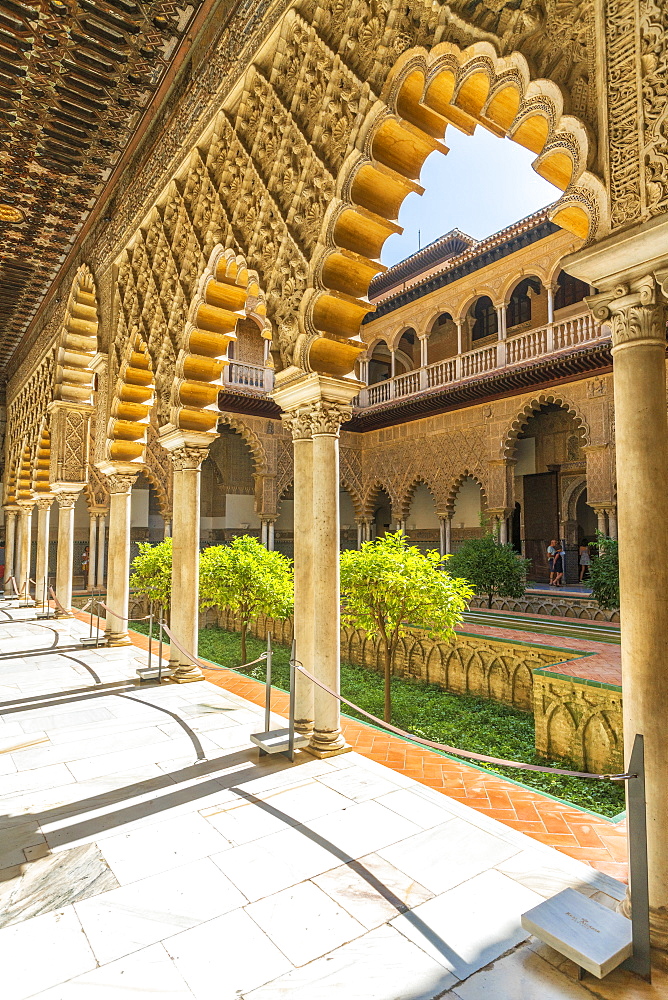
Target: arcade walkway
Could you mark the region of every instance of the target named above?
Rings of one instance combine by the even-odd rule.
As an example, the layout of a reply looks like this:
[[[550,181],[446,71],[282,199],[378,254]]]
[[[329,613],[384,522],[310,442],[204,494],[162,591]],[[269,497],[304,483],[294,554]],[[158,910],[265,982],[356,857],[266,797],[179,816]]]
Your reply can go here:
[[[353,752],[322,762],[300,753],[292,766],[285,758],[259,761],[247,735],[261,728],[261,711],[252,702],[209,682],[136,686],[137,648],[81,649],[77,640],[89,629],[77,620],[45,623],[10,621],[33,613],[0,607],[0,785],[0,962],[3,1000],[115,1000],[281,1000],[409,1000],[505,998],[512,1000],[589,1000],[593,997],[656,998],[667,995],[668,979],[658,975],[651,989],[623,973],[578,984],[574,966],[525,936],[519,925],[520,913],[568,884],[612,907],[625,891],[622,883],[396,771]]]

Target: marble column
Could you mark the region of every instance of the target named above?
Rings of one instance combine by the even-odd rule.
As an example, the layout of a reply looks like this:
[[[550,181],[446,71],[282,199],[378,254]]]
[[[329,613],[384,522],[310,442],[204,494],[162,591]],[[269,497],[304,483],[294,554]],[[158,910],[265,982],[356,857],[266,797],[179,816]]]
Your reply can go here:
[[[597,531],[604,535],[608,535],[607,526],[606,512],[605,508],[599,507],[594,508],[597,518]]]
[[[4,588],[5,596],[14,596],[14,591],[13,586],[9,585],[9,581],[14,575],[16,539],[16,525],[18,509],[5,508],[5,559]]]
[[[162,440],[163,446],[169,450],[173,465],[172,534],[172,590],[170,608],[170,628],[183,649],[197,657],[199,625],[199,561],[201,464],[208,455],[208,448],[215,435],[202,435],[174,432]],[[183,653],[173,646],[169,662],[176,668],[172,678],[177,684],[203,680],[203,672]]]
[[[17,586],[22,597],[27,600],[30,595],[31,538],[32,534],[32,514],[34,501],[19,501],[19,534],[17,568]]]
[[[361,387],[360,382],[309,373],[291,382],[288,374],[285,386],[279,373],[273,398],[289,416],[285,418],[291,427],[295,444],[295,523],[300,526],[295,535],[295,625],[297,656],[308,669],[306,658],[313,657],[312,674],[334,692],[340,689],[339,485],[339,435],[341,423],[351,417],[350,403]],[[326,757],[349,750],[341,732],[339,701],[316,686],[313,696],[313,733],[308,750],[316,756]],[[309,720],[301,717],[302,731]]]
[[[171,537],[172,531],[172,524],[171,519],[164,519],[163,538],[165,539]]]
[[[441,556],[446,555],[446,516],[442,515],[439,515],[439,551]]]
[[[299,411],[284,416],[284,422],[291,432],[293,441],[294,471],[294,525],[300,528],[294,534],[294,592],[295,598],[294,633],[296,657],[307,671],[314,673],[314,602],[313,588],[314,566],[313,535],[313,444],[310,414]],[[314,699],[314,684],[297,673],[295,680],[295,728],[301,734],[312,738],[315,718]]]
[[[668,423],[666,411],[666,338],[667,304],[653,273],[635,277],[617,276],[613,288],[588,300],[597,319],[610,322],[612,329],[617,478],[622,670],[625,757],[627,761],[637,733],[644,736],[649,882],[652,943],[658,948],[668,951],[668,741],[666,737],[666,714],[668,710],[668,671],[664,669],[668,647],[668,524],[664,509],[668,492]],[[664,273],[656,272],[668,295],[668,258]]]
[[[96,562],[97,538],[96,534],[97,524],[97,516],[95,512],[89,512],[89,558],[87,582],[87,590],[92,591],[95,585],[96,571]]]
[[[57,610],[57,616],[71,616],[72,596],[74,521],[74,508],[79,495],[79,491],[74,492],[57,492],[56,499],[59,506],[57,552],[56,580],[55,595],[63,610]]]
[[[612,507],[607,510],[608,518],[608,529],[609,537],[616,540],[618,535],[617,520],[617,512],[616,507]]]
[[[269,551],[274,551],[275,545],[275,521],[271,519],[268,523],[268,535],[267,546]]]
[[[97,589],[103,589],[105,582],[106,544],[106,514],[98,514],[97,546]]]
[[[42,496],[35,501],[38,513],[37,528],[36,575],[35,601],[37,606],[47,607],[49,602],[48,581],[49,557],[50,513],[53,500],[52,496]]]
[[[445,554],[451,554],[452,552],[451,530],[452,524],[452,515],[448,515],[446,519],[445,532]]]
[[[268,547],[268,522],[265,520],[261,520],[261,533],[260,542],[264,547]]]
[[[105,603],[112,610],[107,611],[105,634],[109,645],[114,646],[130,644],[127,628],[128,624],[131,524],[131,492],[138,473],[123,471],[107,472],[107,488],[110,496],[108,553],[107,595]]]
[[[500,519],[499,524],[499,542],[503,545],[507,544],[508,540],[508,525],[506,516],[503,514]]]
[[[332,690],[338,693],[340,689],[340,592],[339,569],[339,441],[340,425],[351,417],[351,407],[324,398],[317,401],[311,411],[313,435],[313,550],[317,553],[318,563],[313,582],[314,615],[315,675]],[[324,757],[350,749],[346,743],[340,728],[340,705],[338,700],[317,687],[314,696],[315,718],[310,750],[317,756]]]

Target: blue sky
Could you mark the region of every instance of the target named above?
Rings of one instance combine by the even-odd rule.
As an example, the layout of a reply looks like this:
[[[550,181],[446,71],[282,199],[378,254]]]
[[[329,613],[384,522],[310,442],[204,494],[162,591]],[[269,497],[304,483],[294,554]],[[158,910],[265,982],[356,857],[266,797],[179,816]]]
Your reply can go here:
[[[425,162],[420,180],[425,190],[424,195],[409,194],[402,207],[399,222],[404,228],[404,234],[390,236],[385,243],[381,262],[389,267],[418,250],[418,230],[422,248],[455,227],[478,239],[482,239],[554,201],[562,193],[538,175],[530,166],[536,155],[508,139],[499,139],[483,128],[477,128],[473,136],[467,136],[451,127],[447,131],[445,143],[451,151],[445,156],[438,152],[432,153]]]

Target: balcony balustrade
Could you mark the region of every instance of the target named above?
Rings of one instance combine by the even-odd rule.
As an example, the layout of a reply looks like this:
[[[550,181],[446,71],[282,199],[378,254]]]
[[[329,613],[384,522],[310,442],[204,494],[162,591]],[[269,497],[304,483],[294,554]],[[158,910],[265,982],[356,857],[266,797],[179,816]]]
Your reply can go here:
[[[272,369],[260,365],[256,365],[235,361],[230,361],[223,371],[223,386],[230,389],[240,388],[260,393],[265,393],[272,390],[274,382],[274,373]]]
[[[534,361],[569,352],[575,348],[603,343],[610,340],[610,328],[598,322],[587,312],[563,321],[513,335],[449,359],[443,360],[372,385],[362,390],[352,404],[359,409],[366,409],[433,389],[453,385],[496,372],[503,371]]]

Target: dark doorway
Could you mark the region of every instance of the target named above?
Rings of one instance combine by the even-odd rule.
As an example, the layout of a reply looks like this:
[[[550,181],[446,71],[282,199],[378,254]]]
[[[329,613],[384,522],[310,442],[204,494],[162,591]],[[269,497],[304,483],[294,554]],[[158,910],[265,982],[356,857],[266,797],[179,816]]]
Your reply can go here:
[[[556,471],[524,476],[525,555],[531,562],[529,573],[530,578],[541,582],[550,580],[546,549],[551,539],[559,539],[558,504],[558,476]]]
[[[516,502],[511,516],[510,523],[511,529],[510,540],[513,547],[517,553],[521,553],[521,509],[520,504]]]

